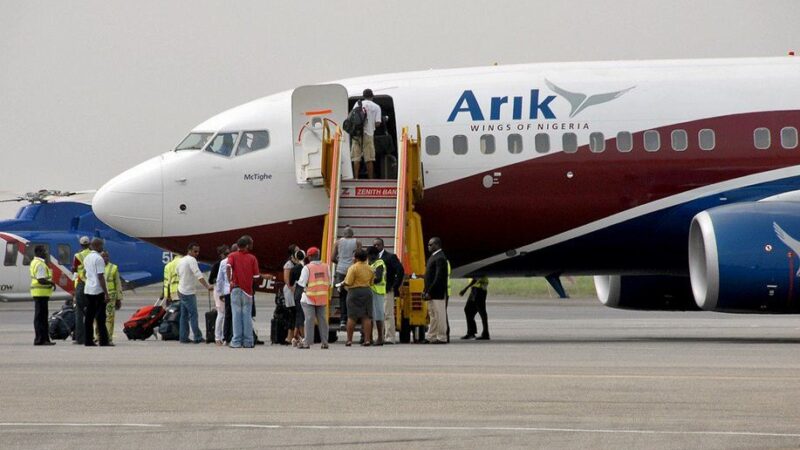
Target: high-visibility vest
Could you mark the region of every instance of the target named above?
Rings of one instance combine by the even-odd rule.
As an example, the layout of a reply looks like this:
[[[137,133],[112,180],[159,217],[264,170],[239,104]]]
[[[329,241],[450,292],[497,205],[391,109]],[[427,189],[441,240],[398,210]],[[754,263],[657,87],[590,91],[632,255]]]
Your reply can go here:
[[[110,297],[116,299],[118,292],[119,287],[116,282],[118,275],[118,266],[112,263],[110,263],[105,266],[104,276],[105,275],[107,289]]]
[[[382,259],[379,258],[369,265],[375,273],[379,267],[383,267],[383,272],[381,280],[377,283],[373,283],[371,287],[372,291],[379,295],[386,295],[386,267],[385,263]]]
[[[37,257],[32,260],[30,267],[30,274],[31,278],[30,293],[32,297],[50,297],[52,292],[52,287],[49,285],[42,285],[38,280],[36,275],[41,265],[44,266],[46,273],[46,280],[52,282],[52,272],[43,259]]]
[[[83,263],[84,259],[91,251],[91,249],[87,248],[75,254],[75,258],[79,260],[80,264],[77,267],[75,280],[73,285],[77,286],[80,281],[85,283],[86,277],[85,269]]]
[[[452,290],[451,276],[450,278],[451,272],[451,266],[449,260],[447,262],[447,270],[448,268],[447,277],[448,275],[447,282],[447,292],[448,298],[451,294]]]
[[[473,287],[479,289],[483,290],[487,290],[489,282],[488,277],[484,276],[481,277],[476,279],[477,280],[473,285]]]
[[[305,266],[309,272],[309,278],[306,288],[304,292],[308,299],[313,305],[320,306],[327,305],[329,300],[330,280],[329,267],[325,264],[314,260]]]
[[[179,297],[178,291],[179,279],[177,272],[177,266],[181,258],[180,256],[175,256],[172,261],[165,265],[164,271],[163,294],[165,298],[169,295],[173,300],[177,300]]]

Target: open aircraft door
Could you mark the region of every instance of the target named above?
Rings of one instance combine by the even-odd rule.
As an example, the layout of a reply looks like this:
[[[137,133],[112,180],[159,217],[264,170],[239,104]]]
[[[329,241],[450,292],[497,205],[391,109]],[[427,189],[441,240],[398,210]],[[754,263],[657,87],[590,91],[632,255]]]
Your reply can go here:
[[[323,160],[322,156],[323,132],[325,126],[331,127],[332,135],[336,127],[341,127],[348,114],[348,93],[344,86],[337,84],[300,86],[292,92],[292,114],[293,146],[297,184],[311,184],[317,186],[323,186]],[[343,152],[340,161],[342,179],[352,179],[352,168],[348,156],[350,152]]]

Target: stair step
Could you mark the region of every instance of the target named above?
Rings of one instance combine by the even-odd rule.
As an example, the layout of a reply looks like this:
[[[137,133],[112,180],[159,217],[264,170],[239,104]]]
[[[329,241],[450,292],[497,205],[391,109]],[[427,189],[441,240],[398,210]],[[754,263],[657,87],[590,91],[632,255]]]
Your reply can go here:
[[[348,198],[340,198],[340,208],[352,206],[363,207],[379,207],[395,209],[397,201],[396,198],[369,198],[352,197]]]
[[[378,186],[395,187],[397,186],[397,180],[375,179],[351,179],[347,180],[341,180],[341,186],[365,186],[374,187]]]
[[[337,221],[339,230],[348,225],[354,228],[361,227],[366,227],[370,228],[377,227],[389,227],[394,228],[396,221],[396,217],[363,217],[363,216],[356,218],[348,217],[344,217],[340,215]]]

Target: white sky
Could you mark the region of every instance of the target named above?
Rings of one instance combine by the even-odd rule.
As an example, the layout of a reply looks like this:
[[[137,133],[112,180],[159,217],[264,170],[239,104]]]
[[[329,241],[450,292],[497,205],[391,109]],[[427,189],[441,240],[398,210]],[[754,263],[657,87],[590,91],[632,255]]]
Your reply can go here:
[[[0,0],[0,196],[40,189],[94,189],[128,167],[172,148],[192,127],[218,112],[253,99],[300,85],[368,74],[425,69],[552,61],[760,56],[784,55],[790,48],[800,49],[800,1],[684,1],[593,1],[443,1],[439,0],[367,1],[56,1]]]

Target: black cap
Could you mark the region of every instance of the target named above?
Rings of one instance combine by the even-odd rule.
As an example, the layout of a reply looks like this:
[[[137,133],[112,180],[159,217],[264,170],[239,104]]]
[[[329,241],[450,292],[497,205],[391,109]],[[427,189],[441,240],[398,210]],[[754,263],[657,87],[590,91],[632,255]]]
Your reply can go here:
[[[364,89],[363,93],[363,97],[366,98],[373,98],[374,96],[373,92],[372,90],[368,88],[369,89]]]

